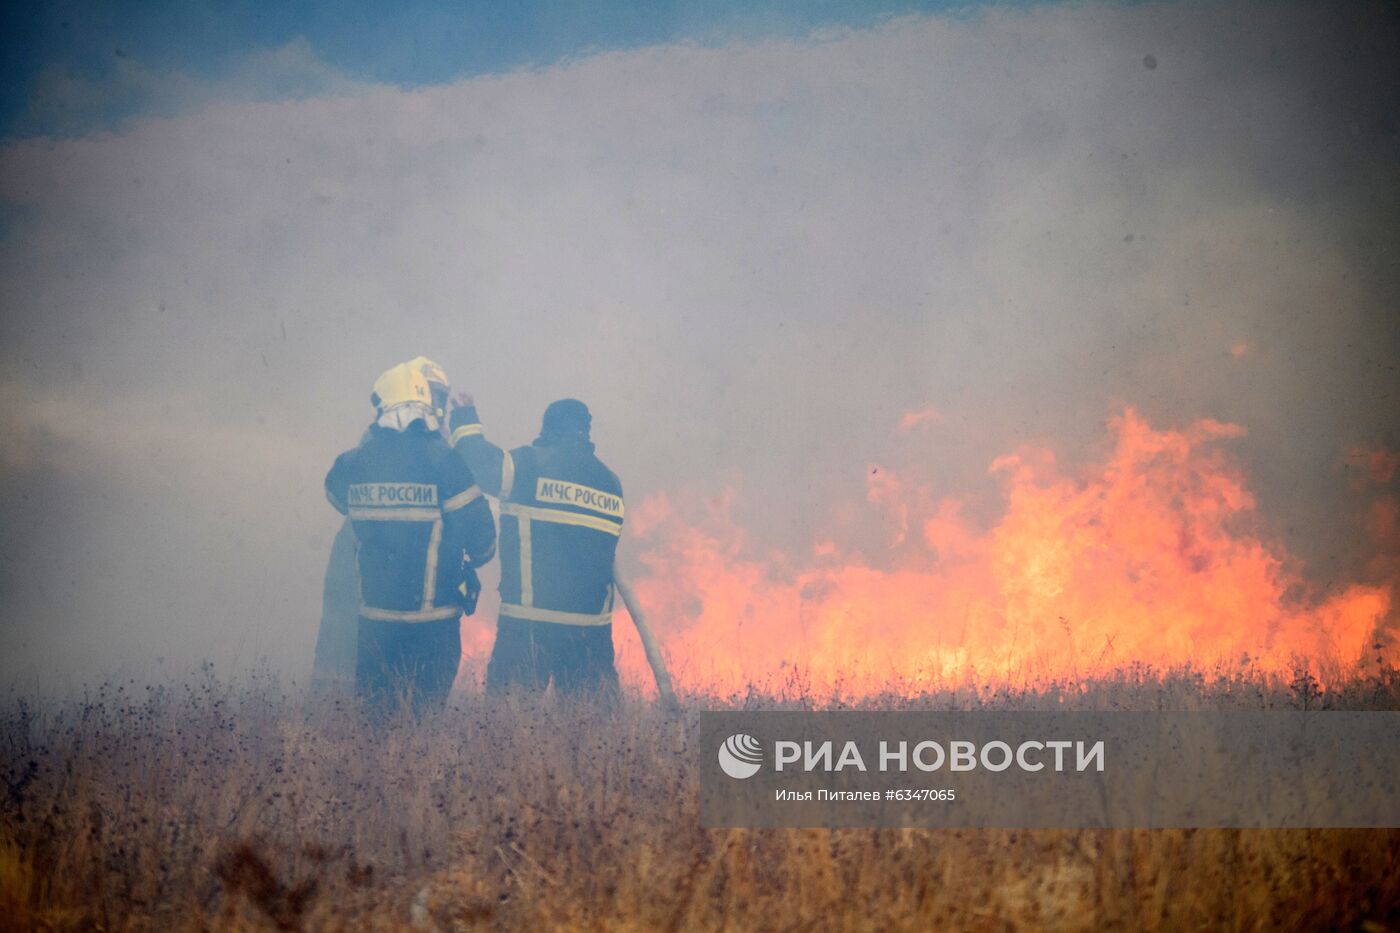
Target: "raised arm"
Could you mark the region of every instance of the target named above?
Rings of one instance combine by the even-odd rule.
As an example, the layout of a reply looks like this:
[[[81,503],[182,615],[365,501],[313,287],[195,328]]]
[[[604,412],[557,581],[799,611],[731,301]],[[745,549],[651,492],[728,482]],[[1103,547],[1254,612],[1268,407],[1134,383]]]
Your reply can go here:
[[[514,463],[510,453],[487,440],[472,398],[468,393],[458,393],[454,398],[454,407],[449,420],[451,431],[451,443],[470,469],[481,489],[493,497],[506,498],[510,493],[514,475]]]

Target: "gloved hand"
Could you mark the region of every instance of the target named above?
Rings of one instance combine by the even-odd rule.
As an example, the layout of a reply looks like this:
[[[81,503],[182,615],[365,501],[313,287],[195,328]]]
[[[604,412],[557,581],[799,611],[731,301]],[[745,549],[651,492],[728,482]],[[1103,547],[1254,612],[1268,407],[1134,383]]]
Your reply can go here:
[[[465,615],[470,616],[474,614],[482,588],[479,578],[474,568],[463,566],[463,582],[458,586],[459,602]]]

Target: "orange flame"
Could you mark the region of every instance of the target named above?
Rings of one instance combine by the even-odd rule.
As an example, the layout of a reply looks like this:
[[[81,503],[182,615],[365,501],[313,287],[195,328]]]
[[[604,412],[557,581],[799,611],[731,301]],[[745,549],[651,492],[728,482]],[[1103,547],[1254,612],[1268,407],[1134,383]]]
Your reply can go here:
[[[902,433],[907,433],[921,425],[935,425],[940,424],[944,421],[944,417],[940,410],[933,406],[929,406],[923,409],[906,411],[901,417],[898,423],[898,430]]]
[[[807,566],[792,570],[788,554],[751,555],[730,513],[733,491],[709,502],[700,516],[683,515],[669,495],[653,495],[631,511],[628,530],[644,539],[646,573],[635,588],[673,663],[677,683],[692,690],[732,691],[791,682],[810,692],[858,696],[951,683],[1075,680],[1139,662],[1159,667],[1240,667],[1284,673],[1303,663],[1343,670],[1362,661],[1391,607],[1391,582],[1349,585],[1329,596],[1311,598],[1296,561],[1246,528],[1256,502],[1220,442],[1244,434],[1237,426],[1204,419],[1182,430],[1156,430],[1131,408],[1109,422],[1114,441],[1107,457],[1078,477],[1066,476],[1048,450],[1029,447],[994,461],[989,469],[1002,485],[1005,510],[991,528],[975,528],[958,497],[935,498],[881,467],[870,470],[865,499],[893,524],[900,556],[893,567],[877,567],[826,537],[815,547]],[[634,638],[619,635],[620,665],[637,683],[650,680]],[[619,612],[618,629],[630,625]]]

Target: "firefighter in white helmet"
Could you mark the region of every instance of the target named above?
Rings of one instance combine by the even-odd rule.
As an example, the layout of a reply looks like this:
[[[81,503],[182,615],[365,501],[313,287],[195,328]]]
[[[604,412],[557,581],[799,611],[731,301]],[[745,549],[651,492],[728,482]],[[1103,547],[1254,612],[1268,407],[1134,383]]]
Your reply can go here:
[[[315,645],[312,685],[317,691],[336,694],[354,692],[360,586],[356,561],[356,543],[352,523],[346,519],[334,540],[323,583],[323,611]],[[419,356],[403,364],[422,374],[428,383],[431,397],[431,416],[425,423],[436,421],[446,438],[447,409],[451,383],[442,367],[427,357]],[[468,568],[463,586],[472,607],[481,590],[474,568]],[[367,430],[361,438],[361,444],[370,437]]]
[[[495,554],[495,528],[490,511],[466,464],[447,444],[441,433],[446,404],[446,379],[439,367],[422,358],[392,367],[376,380],[371,400],[377,415],[361,445],[341,455],[326,477],[325,490],[332,505],[349,519],[356,541],[360,598],[355,673],[356,692],[379,708],[388,709],[407,701],[415,711],[445,702],[460,660],[459,620],[464,610],[474,608],[474,595],[463,594],[468,578]],[[432,369],[443,385],[440,407],[424,369]]]

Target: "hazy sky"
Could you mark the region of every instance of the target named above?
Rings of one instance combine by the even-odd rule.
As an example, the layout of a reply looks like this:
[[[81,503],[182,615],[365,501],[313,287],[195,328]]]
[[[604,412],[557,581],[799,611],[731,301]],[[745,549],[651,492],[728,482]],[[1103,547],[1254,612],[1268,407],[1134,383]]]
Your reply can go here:
[[[325,469],[367,424],[369,384],[390,363],[425,352],[476,395],[490,434],[507,445],[528,442],[548,401],[574,395],[593,407],[596,440],[634,502],[656,491],[705,496],[733,484],[754,548],[808,543],[873,462],[916,461],[948,492],[986,485],[990,459],[1028,440],[1051,442],[1070,463],[1104,438],[1104,419],[1129,403],[1163,426],[1208,415],[1248,429],[1231,447],[1251,471],[1265,521],[1320,578],[1349,573],[1359,544],[1343,459],[1353,446],[1396,449],[1400,274],[1394,255],[1400,176],[1400,17],[1382,4],[1043,4],[899,15],[914,5],[797,15],[776,4],[754,19],[715,5],[704,16],[637,18],[619,4],[592,16],[537,7],[538,17],[428,29],[442,9],[337,21],[314,5],[252,28],[253,10],[183,18],[99,16],[90,4],[45,7],[5,49],[7,142],[0,146],[0,593],[0,664],[26,684],[209,656],[235,667],[265,653],[295,674],[309,665],[326,551],[339,521],[320,492]],[[932,405],[942,420],[901,434],[900,417]],[[418,34],[438,37],[429,52],[406,52]]]

